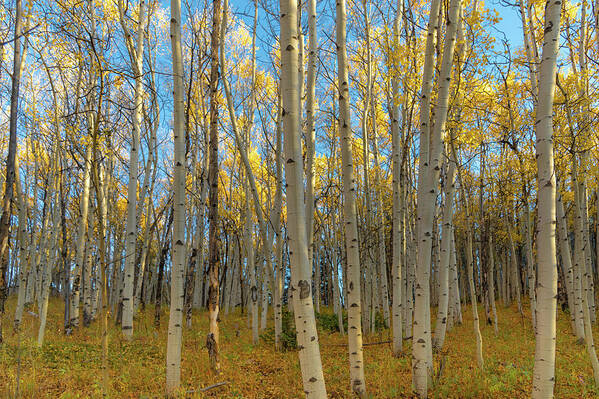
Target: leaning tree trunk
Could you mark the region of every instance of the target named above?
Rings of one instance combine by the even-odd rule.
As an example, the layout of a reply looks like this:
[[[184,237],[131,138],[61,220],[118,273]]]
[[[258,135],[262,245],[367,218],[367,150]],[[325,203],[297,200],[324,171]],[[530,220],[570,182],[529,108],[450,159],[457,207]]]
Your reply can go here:
[[[126,339],[131,339],[133,335],[134,291],[134,277],[137,252],[136,247],[138,228],[137,197],[138,179],[138,159],[142,118],[143,92],[143,75],[144,33],[146,14],[146,4],[144,0],[140,0],[139,5],[137,41],[135,49],[131,43],[132,40],[124,22],[122,23],[132,61],[132,68],[135,75],[135,86],[133,110],[133,131],[130,151],[128,191],[127,198],[127,211],[125,257],[123,287],[122,333]],[[122,22],[125,16],[122,10],[122,0],[119,0],[119,9]]]
[[[16,0],[15,10],[15,30],[13,47],[14,51],[10,109],[9,140],[6,168],[4,194],[2,202],[2,215],[0,218],[0,345],[3,341],[2,330],[2,322],[5,310],[5,301],[8,293],[7,280],[7,273],[9,245],[8,245],[11,221],[11,216],[13,200],[13,188],[15,176],[15,164],[17,148],[17,129],[18,107],[21,67],[21,47],[22,9],[21,0]]]
[[[347,285],[348,331],[348,341],[351,388],[356,395],[362,398],[367,397],[364,370],[362,339],[361,310],[360,262],[356,210],[356,192],[353,165],[351,122],[349,96],[349,84],[346,39],[346,0],[338,0],[336,4],[336,28],[339,104],[339,134],[341,141],[341,146],[343,173],[344,217],[346,245],[347,277],[344,281]]]
[[[539,95],[535,120],[538,193],[538,224],[539,228],[537,244],[538,277],[535,339],[536,337],[532,398],[552,398],[555,379],[556,302],[557,294],[556,223],[556,184],[553,155],[553,104],[556,74],[556,62],[559,42],[560,18],[562,3],[558,1],[546,1],[544,38],[542,60],[540,66]]]
[[[288,236],[292,277],[289,289],[293,292],[294,312],[304,392],[308,398],[323,398],[327,397],[321,359],[311,289],[311,269],[308,258],[308,248],[305,218],[303,171],[300,137],[298,84],[298,57],[297,4],[296,0],[280,0],[281,16],[280,20],[281,82],[281,89],[283,104],[283,120],[285,159],[285,174],[287,186],[287,202]]]

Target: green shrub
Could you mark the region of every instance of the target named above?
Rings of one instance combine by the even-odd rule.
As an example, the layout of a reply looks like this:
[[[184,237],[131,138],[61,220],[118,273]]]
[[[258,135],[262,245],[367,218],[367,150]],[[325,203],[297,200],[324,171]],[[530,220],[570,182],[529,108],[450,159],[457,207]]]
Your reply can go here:
[[[297,341],[295,325],[292,313],[285,308],[282,308],[282,330],[280,338],[281,350],[286,351],[293,350],[297,348]],[[275,341],[275,331],[274,327],[270,327],[264,331],[265,332],[259,336],[266,342],[274,345]]]

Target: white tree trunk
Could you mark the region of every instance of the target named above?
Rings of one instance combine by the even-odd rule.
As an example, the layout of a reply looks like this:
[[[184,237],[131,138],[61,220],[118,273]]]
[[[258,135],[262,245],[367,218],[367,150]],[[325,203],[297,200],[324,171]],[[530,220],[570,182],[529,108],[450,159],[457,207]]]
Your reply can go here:
[[[186,173],[185,166],[184,100],[183,85],[183,72],[181,48],[181,0],[171,0],[171,15],[170,26],[174,89],[173,95],[174,107],[174,123],[173,132],[174,136],[173,213],[173,234],[172,243],[173,250],[172,261],[170,307],[168,333],[166,363],[166,388],[167,394],[172,394],[179,388],[181,371],[180,369],[181,359],[182,327],[183,292],[183,279],[185,256],[185,177]]]
[[[538,193],[538,220],[539,230],[537,244],[538,277],[535,340],[535,357],[532,398],[552,398],[555,379],[556,306],[557,286],[556,229],[556,183],[553,156],[553,103],[555,87],[556,61],[559,43],[561,1],[546,1],[543,52],[540,68],[539,95],[535,120]]]
[[[364,370],[362,339],[361,310],[360,263],[356,211],[356,193],[353,164],[351,123],[349,96],[349,85],[346,40],[346,0],[339,0],[336,4],[336,29],[339,105],[339,134],[341,141],[341,146],[343,173],[344,219],[346,245],[347,277],[344,281],[347,285],[348,333],[348,342],[351,386],[353,393],[362,398],[367,397]]]
[[[405,267],[402,267],[403,247],[404,240],[403,233],[402,203],[403,199],[402,182],[402,139],[400,132],[399,119],[400,115],[399,106],[399,80],[396,75],[400,70],[401,66],[398,60],[394,66],[395,68],[392,83],[392,119],[391,123],[392,141],[392,151],[393,167],[392,171],[393,181],[393,198],[392,247],[392,313],[393,351],[394,356],[399,357],[403,350],[403,309],[405,292],[402,288],[405,281]],[[396,16],[393,27],[393,39],[394,51],[399,51],[400,29],[400,21],[403,15],[403,0],[398,0]]]
[[[584,339],[584,325],[582,303],[582,288],[580,279],[574,278],[577,274],[573,267],[567,225],[567,221],[562,200],[559,193],[556,199],[557,221],[559,232],[559,236],[560,250],[566,283],[571,321],[575,335],[581,343]]]
[[[84,259],[85,243],[87,232],[87,228],[89,204],[90,181],[91,159],[91,148],[86,148],[84,161],[83,184],[82,194],[80,198],[80,217],[77,235],[75,263],[74,278],[72,293],[71,314],[71,318],[70,323],[71,327],[79,326],[80,282]]]
[[[430,7],[425,54],[422,76],[422,85],[420,95],[420,133],[419,174],[417,192],[417,244],[418,248],[417,259],[415,266],[414,295],[414,322],[412,338],[413,342],[412,351],[412,380],[416,394],[420,397],[427,397],[428,389],[429,369],[433,366],[428,364],[428,353],[431,349],[430,332],[426,327],[428,323],[426,318],[430,302],[429,282],[430,274],[433,218],[435,207],[437,182],[431,169],[429,157],[431,96],[433,83],[433,75],[435,52],[435,38],[438,27],[440,0],[433,0]],[[438,160],[438,156],[434,156],[430,159]]]
[[[450,160],[445,189],[445,201],[443,211],[443,224],[441,244],[441,257],[438,270],[440,284],[438,310],[433,343],[433,346],[438,349],[442,349],[445,338],[448,316],[449,294],[449,269],[451,250],[451,242],[453,234],[453,200],[455,184],[455,176],[456,166],[454,162]]]
[[[131,339],[133,335],[134,289],[134,279],[135,265],[137,254],[136,247],[138,228],[137,199],[138,177],[138,159],[142,118],[143,92],[143,73],[144,33],[146,14],[146,5],[144,0],[140,0],[139,4],[137,41],[135,49],[131,43],[132,40],[124,22],[124,13],[122,9],[122,0],[119,0],[119,8],[123,29],[125,33],[132,62],[132,69],[135,76],[135,88],[133,110],[133,127],[129,163],[129,175],[127,201],[127,213],[125,257],[123,288],[122,333],[126,339]]]
[[[300,138],[298,79],[298,57],[297,4],[296,0],[280,0],[281,15],[280,22],[281,79],[282,109],[285,156],[285,174],[287,186],[287,205],[288,233],[291,267],[291,283],[289,289],[293,291],[294,313],[299,349],[299,355],[304,391],[307,398],[327,398],[318,340],[311,289],[311,268],[309,264],[305,216],[303,173]]]

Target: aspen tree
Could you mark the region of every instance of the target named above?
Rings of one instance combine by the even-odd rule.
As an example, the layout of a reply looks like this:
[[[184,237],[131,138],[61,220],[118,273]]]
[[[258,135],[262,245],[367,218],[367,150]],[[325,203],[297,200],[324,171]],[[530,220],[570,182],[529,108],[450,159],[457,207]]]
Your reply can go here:
[[[173,249],[171,279],[171,293],[166,362],[166,391],[168,395],[173,395],[180,385],[180,376],[182,328],[183,291],[183,279],[185,256],[185,174],[185,153],[183,71],[181,49],[181,0],[171,0],[171,11],[170,30],[172,54],[173,76],[174,126],[173,124],[174,146],[173,205],[173,234],[172,243]]]
[[[281,111],[281,97],[279,94],[277,106],[276,135],[275,153],[276,175],[275,208],[273,216],[276,239],[275,259],[276,271],[276,277],[274,291],[274,306],[275,332],[275,348],[281,350],[280,340],[282,329],[282,306],[283,284],[285,269],[283,265],[283,250],[285,238],[283,232],[281,219],[283,176],[283,150],[282,146]]]
[[[17,148],[17,127],[21,65],[22,61],[21,54],[22,5],[20,0],[16,0],[15,9],[15,25],[13,49],[13,67],[10,108],[9,136],[4,193],[2,201],[2,215],[0,218],[0,344],[3,344],[2,325],[5,309],[5,302],[8,292],[7,276],[8,256],[9,247],[8,245],[14,189],[13,188],[15,176],[15,164]]]
[[[521,296],[521,281],[520,270],[516,255],[516,247],[514,241],[512,229],[511,217],[506,218],[506,223],[509,240],[510,250],[510,265],[508,266],[510,269],[509,282],[510,280],[510,288],[515,291],[516,301],[517,299],[518,310],[521,315],[523,315],[522,301]]]
[[[45,252],[46,259],[43,266],[43,270],[41,278],[42,284],[40,296],[41,296],[41,304],[39,312],[40,314],[40,323],[38,331],[37,344],[38,347],[42,347],[44,340],[47,317],[49,294],[52,275],[52,270],[54,269],[56,261],[57,239],[58,233],[57,229],[58,225],[58,205],[54,200],[53,196],[49,196],[53,206],[48,211],[48,219],[52,219],[51,237],[47,247],[42,250]],[[50,190],[55,190],[56,186],[56,182],[55,179],[51,179],[51,184],[55,187],[49,187]]]
[[[437,319],[434,336],[433,346],[438,349],[442,348],[444,342],[448,317],[449,293],[449,269],[451,250],[451,242],[453,231],[453,200],[455,185],[456,166],[454,161],[450,159],[445,185],[445,202],[443,208],[443,229],[441,243],[441,257],[439,267],[439,275],[440,287]]]
[[[339,133],[341,144],[341,149],[343,172],[344,216],[347,265],[347,290],[348,324],[348,344],[350,368],[350,378],[352,391],[360,398],[365,398],[367,394],[364,373],[362,338],[361,311],[360,262],[356,210],[356,199],[353,156],[352,151],[352,138],[350,108],[348,67],[346,41],[346,0],[336,0],[336,36],[339,104]]]
[[[132,114],[133,118],[133,127],[129,163],[129,175],[127,201],[126,241],[125,250],[125,266],[123,284],[123,301],[122,332],[126,339],[131,339],[133,335],[134,288],[134,275],[137,252],[136,247],[138,228],[137,195],[138,177],[138,159],[142,118],[143,88],[144,29],[146,24],[146,5],[145,0],[140,0],[138,8],[138,28],[135,48],[133,44],[133,40],[124,20],[125,16],[123,0],[119,0],[118,5],[121,25],[125,36],[125,43],[132,60],[132,67],[135,78],[135,88]]]
[[[282,114],[284,138],[285,161],[285,178],[287,185],[287,210],[291,271],[291,283],[289,289],[293,291],[294,313],[299,348],[299,355],[304,391],[307,398],[327,398],[321,359],[311,289],[311,268],[309,264],[306,227],[304,223],[305,213],[303,182],[303,161],[301,155],[299,115],[300,110],[298,88],[298,57],[297,4],[296,0],[280,0],[280,30]]]
[[[584,339],[593,370],[595,385],[599,385],[599,363],[594,344],[594,340],[592,330],[592,316],[591,309],[592,305],[589,299],[589,294],[590,288],[588,272],[585,256],[585,246],[588,245],[585,236],[584,209],[584,200],[582,197],[586,195],[583,184],[579,182],[579,176],[585,172],[579,174],[576,152],[580,144],[575,141],[573,145],[575,150],[573,154],[572,175],[572,186],[574,193],[575,223],[575,254],[574,252],[575,263],[574,267],[581,283],[581,300],[584,329]],[[584,155],[579,163],[584,164]],[[553,327],[555,336],[555,323]],[[552,351],[556,352],[554,346]]]
[[[593,370],[594,384],[599,387],[599,363],[595,348],[592,328],[591,307],[592,306],[589,300],[589,294],[590,289],[589,284],[588,272],[585,265],[584,256],[584,245],[588,244],[584,242],[584,224],[582,216],[583,212],[581,204],[582,200],[579,188],[575,186],[575,206],[577,211],[575,240],[576,244],[576,251],[577,263],[583,263],[578,267],[586,269],[581,273],[582,281],[582,303],[584,327],[584,333],[586,346]],[[555,324],[553,332],[555,336]],[[582,244],[577,244],[582,241]],[[553,350],[555,353],[555,346]]]
[[[462,323],[461,303],[460,295],[459,282],[457,270],[456,252],[455,239],[455,229],[452,229],[451,233],[451,244],[450,263],[449,268],[450,272],[450,286],[449,288],[451,296],[451,300],[452,318],[455,323],[460,324]]]
[[[557,267],[555,231],[556,219],[556,184],[553,155],[553,103],[555,88],[556,64],[559,43],[560,19],[562,4],[560,0],[546,2],[543,47],[540,67],[539,84],[539,93],[535,119],[538,195],[538,220],[539,230],[537,244],[538,277],[535,340],[535,358],[532,394],[532,398],[552,398],[555,379],[556,302],[557,292]]]
[[[108,316],[109,306],[106,255],[106,227],[105,223],[106,217],[106,205],[102,183],[104,179],[101,172],[99,163],[100,157],[98,146],[98,124],[97,119],[100,111],[96,115],[92,116],[93,121],[92,133],[93,163],[91,169],[96,196],[97,206],[97,216],[99,235],[98,241],[99,245],[101,276],[101,280],[102,320],[102,364],[101,368],[102,372],[102,392],[104,397],[107,397],[109,393],[108,360]]]
[[[374,296],[376,281],[375,269],[376,265],[373,261],[374,257],[372,253],[373,239],[371,232],[373,231],[374,215],[371,196],[370,171],[370,160],[369,115],[372,92],[373,81],[370,29],[370,22],[368,6],[368,0],[362,0],[364,21],[366,56],[366,85],[363,100],[363,109],[361,122],[362,138],[362,155],[363,169],[365,213],[364,251],[363,260],[365,273],[363,294],[365,309],[362,314],[362,322],[365,335],[374,331],[375,306],[374,301]]]
[[[249,247],[252,243],[253,222],[249,197],[251,192],[254,208],[258,221],[263,253],[263,257],[266,262],[265,282],[264,286],[268,288],[268,273],[272,266],[271,252],[272,242],[268,241],[267,227],[259,196],[255,177],[251,167],[247,150],[237,125],[237,118],[235,114],[232,94],[225,74],[224,40],[221,43],[221,52],[220,57],[222,82],[226,97],[232,128],[235,138],[235,144],[241,156],[248,184],[245,186],[246,212],[246,235],[247,255],[250,272],[250,290],[252,326],[254,343],[258,342],[258,290],[254,262],[253,248]],[[250,129],[253,123],[255,100],[254,93],[252,96],[249,118],[251,122],[246,125],[245,136],[245,142],[249,144]],[[224,39],[228,19],[224,13],[222,25],[221,35]],[[252,70],[255,71],[255,42],[254,40],[252,62]],[[254,23],[257,24],[257,3],[255,3]],[[264,315],[264,325],[266,320],[266,315]],[[225,11],[228,7],[225,2]],[[254,86],[254,78],[252,80]]]
[[[39,348],[43,345],[47,316],[49,293],[53,268],[56,257],[58,217],[58,205],[55,199],[55,193],[57,192],[59,180],[59,160],[60,124],[58,110],[59,105],[57,89],[55,86],[53,77],[43,57],[41,58],[51,87],[53,100],[53,125],[55,137],[52,157],[49,161],[48,166],[51,175],[48,179],[48,184],[46,188],[45,200],[44,206],[47,210],[44,219],[42,229],[42,235],[46,230],[51,219],[52,227],[50,233],[50,240],[45,240],[40,252],[45,258],[42,266],[40,298],[39,304],[40,320],[37,343]]]
[[[27,287],[27,278],[29,270],[29,260],[27,248],[27,231],[28,207],[26,198],[27,194],[26,182],[21,183],[18,158],[15,161],[15,190],[17,191],[18,207],[18,234],[17,238],[19,247],[19,283],[17,297],[17,305],[15,310],[14,329],[19,330],[22,319],[25,302],[26,291]]]
[[[422,87],[419,95],[420,101],[420,115],[419,128],[420,132],[419,173],[417,192],[417,243],[418,249],[417,261],[415,265],[414,296],[414,317],[412,338],[413,342],[412,351],[412,380],[416,394],[421,397],[428,397],[428,388],[429,370],[433,365],[428,363],[428,353],[431,349],[430,332],[427,328],[428,324],[426,318],[430,304],[429,280],[430,276],[433,218],[435,207],[436,190],[437,184],[434,171],[431,171],[431,159],[438,160],[438,156],[429,156],[433,149],[429,149],[430,131],[431,96],[433,83],[433,74],[435,51],[434,41],[438,27],[440,0],[433,0],[430,7],[425,50],[425,56],[422,74]]]
[[[87,259],[84,264],[83,277],[83,322],[85,327],[89,326],[92,320],[92,294],[93,288],[91,284],[91,279],[92,275],[91,271],[93,263],[92,257],[93,229],[88,232],[88,237],[86,241],[86,248],[85,253]],[[92,207],[89,217],[88,225],[93,226],[95,222],[94,219],[94,212]]]
[[[156,122],[151,139],[151,143],[149,150],[149,156],[148,163],[146,166],[146,178],[151,180],[149,189],[148,190],[148,197],[146,207],[146,220],[142,242],[142,251],[141,253],[139,274],[134,294],[134,303],[133,310],[136,312],[142,299],[142,291],[145,278],[147,275],[147,266],[149,262],[150,240],[155,224],[150,225],[151,215],[152,196],[154,191],[154,187],[156,179],[156,175],[158,168],[155,164],[156,140],[156,128],[158,124]],[[153,176],[149,177],[150,171]],[[159,115],[157,111],[155,115]]]
[[[15,312],[14,326],[15,330],[19,330],[26,299],[27,287],[27,278],[30,273],[30,253],[31,247],[27,247],[27,220],[28,216],[27,185],[21,186],[21,180],[19,174],[19,163],[18,156],[15,156],[15,188],[17,197],[18,217],[18,226],[17,239],[19,247],[19,279],[17,299],[17,304]],[[29,40],[24,40],[20,55],[21,59],[26,59]],[[27,31],[29,27],[30,16],[26,16],[22,29]],[[21,76],[25,63],[21,61],[19,74]],[[1,344],[2,333],[1,328],[2,324],[0,319],[0,342]],[[28,153],[28,145],[26,140],[25,148],[25,152]],[[33,241],[33,233],[31,238]],[[3,50],[0,51],[3,55]],[[68,286],[68,279],[66,283]]]
[[[51,174],[46,188],[45,203],[46,213],[43,221],[42,234],[49,230],[49,240],[45,240],[43,245],[40,249],[41,254],[45,258],[41,269],[41,274],[39,277],[41,281],[41,287],[39,301],[39,313],[40,323],[38,333],[37,344],[39,348],[43,345],[47,317],[48,303],[51,280],[55,259],[57,240],[58,213],[57,204],[55,200],[55,194],[57,190],[58,176],[58,145],[54,145],[54,152],[48,166]],[[54,114],[55,122],[55,127],[58,128],[56,96],[55,94]],[[57,129],[55,135],[59,137],[59,132]],[[59,139],[56,139],[55,143],[59,143]]]
[[[471,215],[468,204],[468,200],[464,183],[462,168],[457,161],[458,157],[455,145],[452,140],[452,155],[457,166],[457,172],[460,185],[462,200],[467,224],[466,231],[466,245],[465,249],[466,255],[466,263],[467,277],[469,286],[470,296],[473,318],[473,327],[476,341],[477,357],[477,361],[478,367],[482,370],[484,367],[484,361],[482,349],[482,338],[478,313],[476,290],[473,273],[473,231],[473,224]]]
[[[393,281],[392,312],[393,353],[397,358],[403,350],[403,335],[402,307],[404,303],[402,289],[405,278],[405,270],[402,266],[403,243],[402,236],[402,183],[401,169],[402,165],[401,142],[399,120],[399,79],[397,75],[400,71],[399,57],[396,55],[392,83],[392,119],[391,123],[393,168],[392,172],[393,180],[393,200],[392,247],[392,277]],[[400,31],[400,21],[403,14],[403,0],[398,0],[396,14],[393,27],[393,46],[395,53],[399,53]]]
[[[371,114],[373,133],[373,139],[372,137],[375,172],[375,195],[377,208],[376,221],[377,245],[377,254],[375,258],[377,261],[377,267],[375,271],[378,275],[379,279],[378,288],[378,298],[383,310],[383,314],[386,328],[390,326],[390,319],[388,289],[386,252],[384,225],[385,227],[381,183],[379,153],[377,139],[376,116],[376,99],[371,96],[371,105],[372,109]]]
[[[218,159],[218,127],[219,117],[217,100],[219,76],[219,54],[222,12],[220,0],[213,0],[213,7],[212,27],[210,47],[211,57],[210,82],[210,123],[209,146],[209,167],[208,171],[209,201],[208,215],[209,225],[209,253],[208,257],[209,267],[209,296],[208,300],[209,316],[209,333],[206,341],[210,359],[211,366],[214,372],[220,373],[219,349],[220,339],[218,321],[220,299],[219,298],[219,270],[220,266],[219,243],[219,217],[218,208],[219,204],[218,191],[219,170]]]
[[[567,292],[568,292],[570,314],[573,331],[581,344],[584,339],[584,324],[582,304],[582,291],[580,278],[575,278],[577,274],[573,268],[566,217],[562,200],[562,196],[558,192],[556,196],[556,211],[557,223],[559,231],[559,239],[561,258],[565,276]]]
[[[259,339],[258,306],[258,293],[256,272],[254,252],[253,227],[252,212],[252,207],[246,187],[245,224],[244,226],[247,266],[249,273],[249,280],[250,290],[248,294],[249,316],[251,317],[252,335],[252,340],[253,344],[257,344]]]
[[[492,232],[489,232],[489,238],[487,241],[488,245],[489,263],[489,268],[487,276],[490,303],[493,317],[493,324],[496,337],[498,333],[498,327],[496,306],[495,297],[495,260],[493,242],[493,236]]]
[[[316,0],[308,0],[308,23],[309,35],[308,64],[306,88],[306,133],[305,137],[306,163],[306,220],[307,224],[306,228],[308,237],[309,264],[313,265],[314,249],[314,210],[315,206],[314,189],[315,180],[314,171],[315,141],[315,96],[316,74],[318,51],[316,24],[317,20],[316,15]],[[316,286],[315,303],[317,311],[319,311],[320,303],[320,291],[319,286]]]

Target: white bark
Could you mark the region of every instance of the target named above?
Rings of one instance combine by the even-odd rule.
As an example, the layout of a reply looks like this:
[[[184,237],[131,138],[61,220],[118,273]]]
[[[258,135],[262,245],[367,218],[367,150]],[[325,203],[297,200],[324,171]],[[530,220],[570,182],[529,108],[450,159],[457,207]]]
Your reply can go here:
[[[311,289],[311,268],[309,264],[306,227],[304,223],[305,215],[303,180],[303,170],[300,139],[298,80],[298,57],[297,4],[296,0],[280,0],[281,15],[280,22],[281,80],[283,129],[284,133],[285,163],[285,174],[287,186],[287,201],[288,235],[292,276],[289,289],[293,291],[294,313],[299,349],[299,355],[304,391],[307,398],[327,398],[318,340]]]
[[[544,38],[542,59],[540,67],[539,94],[535,120],[538,193],[538,218],[539,230],[537,244],[538,275],[535,341],[535,358],[532,394],[532,398],[552,398],[555,379],[556,306],[557,290],[557,267],[555,230],[556,222],[556,183],[553,156],[553,103],[555,87],[556,61],[559,43],[561,1],[546,1]]]
[[[454,162],[450,161],[446,179],[445,194],[445,201],[443,209],[443,225],[441,243],[441,257],[438,271],[440,284],[438,310],[434,335],[433,346],[438,349],[442,349],[445,338],[448,316],[449,294],[449,269],[451,250],[451,242],[453,234],[453,200],[455,185],[455,176],[456,166]]]
[[[559,240],[561,257],[566,283],[571,321],[575,335],[580,341],[584,340],[584,325],[582,303],[582,288],[580,278],[575,278],[577,274],[573,267],[567,225],[567,221],[561,196],[558,194],[556,200],[557,220],[559,231]]]
[[[417,193],[417,238],[418,254],[415,266],[414,295],[414,322],[412,338],[413,342],[412,351],[412,380],[416,394],[421,397],[428,397],[428,387],[429,371],[432,367],[428,362],[428,353],[431,349],[430,332],[427,328],[426,316],[430,303],[429,281],[430,275],[433,217],[434,213],[437,183],[434,170],[432,172],[429,157],[431,95],[432,91],[435,50],[435,38],[438,27],[440,0],[432,0],[430,8],[424,62],[422,73],[422,85],[420,95],[420,134],[419,173]],[[431,158],[438,162],[438,156],[432,156]]]
[[[341,146],[343,173],[344,217],[346,247],[347,271],[347,284],[348,334],[348,342],[351,386],[353,393],[362,398],[366,397],[366,386],[364,374],[363,349],[362,344],[360,262],[356,212],[356,194],[353,164],[351,123],[349,96],[349,85],[346,40],[346,0],[338,0],[336,4],[336,32],[339,100],[339,134],[341,141]]]
[[[91,149],[88,145],[86,149],[84,161],[83,182],[82,194],[80,198],[80,217],[77,235],[75,263],[74,278],[72,293],[72,300],[70,312],[71,314],[71,319],[70,323],[71,327],[79,326],[80,280],[84,261],[85,241],[87,233],[87,228],[89,204],[91,157]]]
[[[122,333],[126,339],[131,339],[133,335],[134,289],[134,277],[136,257],[137,256],[136,245],[138,229],[137,197],[138,179],[138,160],[140,141],[140,135],[142,119],[143,91],[143,65],[144,43],[144,32],[146,16],[146,4],[144,0],[139,1],[137,43],[134,49],[131,37],[124,21],[124,14],[122,0],[119,0],[119,10],[122,27],[124,31],[132,61],[132,69],[135,76],[135,88],[133,110],[133,128],[129,162],[129,175],[127,201],[127,215],[125,257],[123,288]]]
[[[392,141],[392,151],[393,167],[392,171],[393,181],[393,198],[392,247],[392,309],[393,353],[397,358],[403,350],[403,308],[405,292],[402,288],[405,280],[405,269],[402,265],[403,249],[402,245],[405,239],[403,232],[402,203],[403,199],[401,166],[402,160],[401,139],[399,121],[399,80],[397,74],[399,74],[401,65],[398,60],[395,67],[392,83],[392,119],[391,123]],[[403,0],[398,0],[396,16],[393,27],[393,39],[394,51],[399,51],[400,29],[400,21],[403,14]]]
[[[171,0],[171,13],[170,28],[172,55],[174,90],[173,94],[174,108],[174,164],[173,187],[174,196],[173,213],[173,245],[170,305],[166,362],[166,392],[171,395],[179,387],[181,372],[180,368],[181,360],[183,292],[183,279],[185,256],[185,173],[185,147],[184,114],[183,73],[181,47],[181,0]]]

